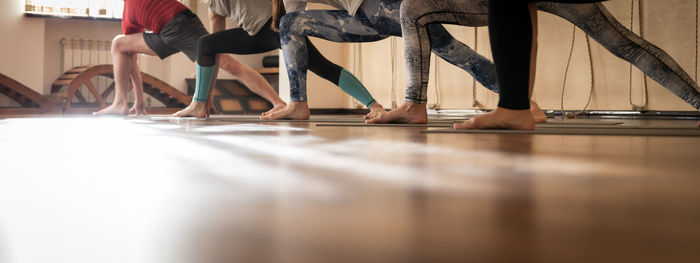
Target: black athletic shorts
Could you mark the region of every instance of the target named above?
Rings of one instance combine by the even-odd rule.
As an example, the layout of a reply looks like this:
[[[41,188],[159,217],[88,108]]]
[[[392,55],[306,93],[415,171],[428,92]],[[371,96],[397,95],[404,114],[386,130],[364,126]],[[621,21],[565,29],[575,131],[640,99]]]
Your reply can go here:
[[[161,30],[159,34],[149,33],[143,33],[144,39],[147,45],[162,59],[169,57],[171,55],[181,51],[187,55],[193,62],[197,60],[197,43],[200,37],[208,34],[199,18],[189,10],[187,10],[174,16]]]

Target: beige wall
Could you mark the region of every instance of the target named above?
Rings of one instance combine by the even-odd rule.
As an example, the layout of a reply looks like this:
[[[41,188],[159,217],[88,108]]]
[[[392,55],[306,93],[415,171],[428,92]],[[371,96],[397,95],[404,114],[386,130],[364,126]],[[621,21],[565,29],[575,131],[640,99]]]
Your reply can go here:
[[[43,45],[44,53],[44,64],[43,62],[44,73],[43,80],[40,92],[44,94],[48,94],[52,83],[63,73],[61,70],[61,47],[59,43],[63,38],[70,39],[110,40],[116,35],[121,33],[120,22],[106,21],[94,21],[71,19],[61,19],[25,18],[25,20],[44,20],[45,28]],[[86,57],[85,63],[90,64]]]
[[[60,74],[60,52],[58,42],[62,37],[102,39],[110,39],[121,31],[118,22],[33,18],[27,18],[22,15],[23,0],[0,1],[0,59],[0,72],[14,78],[37,91],[46,94],[50,85]],[[328,58],[354,72],[366,85],[379,102],[390,108],[393,103],[402,103],[405,92],[405,65],[401,38],[392,38],[374,43],[352,44],[340,44],[316,39],[312,40]],[[695,0],[642,0],[645,6],[645,37],[669,53],[693,78],[695,67]],[[572,25],[560,18],[540,12],[540,54],[538,64],[537,86],[534,97],[544,108],[559,109],[563,77],[571,39]],[[475,90],[469,75],[441,60],[432,64],[429,103],[431,107],[446,109],[471,109],[475,91],[478,108],[494,108],[498,97],[477,84]],[[632,108],[629,102],[629,64],[612,55],[593,41],[593,66],[596,82],[590,109],[627,110]],[[566,109],[580,109],[585,105],[590,87],[590,76],[585,39],[580,30],[576,38],[574,56],[564,101]],[[165,59],[141,57],[142,70],[162,79],[181,90],[185,90],[184,79],[194,77],[196,67],[182,53]],[[310,106],[316,108],[354,108],[360,106],[335,86],[311,73],[308,87]],[[648,79],[649,110],[694,110],[653,81]],[[490,57],[487,29],[482,27],[477,30],[477,45],[475,45],[474,28],[447,26],[453,34],[485,56]],[[629,25],[630,0],[612,0],[605,4],[624,25]],[[642,101],[643,75],[634,68],[633,79],[633,100],[639,105]],[[261,55],[234,56],[252,67],[260,67]],[[207,28],[207,6],[199,2],[197,10]],[[282,69],[281,96],[288,99],[286,75]],[[10,104],[6,100],[0,99],[0,106]],[[221,78],[232,78],[227,74],[222,72]],[[229,20],[229,27],[236,26]],[[327,8],[317,5],[313,8]]]
[[[42,94],[49,94],[51,84],[61,75],[61,53],[59,41],[63,38],[74,39],[110,40],[116,35],[121,33],[121,22],[27,17],[23,16],[24,1],[20,0],[0,1],[0,36],[0,60],[0,72],[13,78]],[[163,80],[181,91],[186,91],[185,78],[195,78],[195,65],[182,52],[163,60],[156,57],[141,56],[140,65],[142,70]],[[276,50],[265,54],[233,56],[252,67],[261,67],[261,60],[264,55],[276,54]],[[210,28],[207,13],[208,6],[199,1],[197,9],[200,18],[207,28]],[[0,106],[13,106],[17,104],[0,95]],[[230,74],[223,72],[219,78],[233,78]],[[235,27],[235,23],[228,21],[228,27]]]
[[[24,5],[24,1],[0,1],[0,72],[13,78],[39,91],[42,85],[44,48],[43,50],[44,34],[44,22],[40,20],[34,20],[23,17],[22,12]],[[9,100],[3,97],[0,101],[1,105],[5,105],[9,104]]]
[[[402,41],[398,37],[393,39],[389,39],[374,43],[352,44],[341,44],[346,59],[338,62],[358,75],[378,101],[388,107],[395,103],[402,103],[405,92],[405,67]],[[642,0],[644,7],[645,38],[668,52],[688,73],[691,77],[695,76],[695,0]],[[558,17],[540,12],[540,51],[534,99],[547,109],[559,109],[562,98],[562,83],[572,37],[572,24]],[[592,40],[593,69],[595,80],[595,90],[589,109],[610,110],[630,110],[629,63],[614,56]],[[428,105],[442,109],[472,109],[474,89],[470,75],[439,59],[437,63],[432,63]],[[588,54],[583,33],[578,28],[574,52],[564,98],[564,109],[582,109],[586,103],[591,85]],[[652,80],[648,78],[649,110],[694,110],[686,104]],[[624,25],[629,26],[631,1],[613,0],[605,4]],[[477,83],[475,92],[478,108],[494,108],[499,98]],[[474,28],[448,26],[448,30],[469,46],[474,47]],[[643,76],[635,67],[633,71],[632,100],[637,104],[642,104]],[[487,28],[478,28],[477,51],[490,58]],[[326,84],[312,78],[309,82],[310,90],[317,86],[327,88]],[[347,95],[341,94],[344,107],[356,107]],[[321,95],[312,93],[308,94],[312,107]],[[359,59],[354,56],[360,48]],[[637,24],[634,32],[640,32]],[[394,68],[392,72],[392,53]]]

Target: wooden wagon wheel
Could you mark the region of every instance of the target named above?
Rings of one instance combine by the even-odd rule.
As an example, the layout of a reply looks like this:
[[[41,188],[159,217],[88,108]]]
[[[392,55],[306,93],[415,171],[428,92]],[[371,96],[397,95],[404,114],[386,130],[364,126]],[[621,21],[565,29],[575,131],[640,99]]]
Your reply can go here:
[[[51,92],[51,96],[62,103],[65,113],[87,113],[107,106],[106,100],[114,90],[114,85],[113,81],[104,91],[99,92],[92,81],[99,76],[105,77],[113,79],[113,66],[106,64],[104,65],[86,66],[76,67],[68,71],[58,78],[52,85]],[[148,74],[141,72],[142,80],[145,94],[149,95],[163,104],[167,108],[148,108],[149,113],[170,113],[185,107],[190,103],[191,98],[164,82]],[[89,101],[79,89],[86,88],[89,93],[94,97],[94,101]]]
[[[31,89],[11,78],[0,73],[0,93],[17,102],[22,108],[0,108],[0,114],[36,114],[57,113],[61,113],[61,109],[57,104]]]

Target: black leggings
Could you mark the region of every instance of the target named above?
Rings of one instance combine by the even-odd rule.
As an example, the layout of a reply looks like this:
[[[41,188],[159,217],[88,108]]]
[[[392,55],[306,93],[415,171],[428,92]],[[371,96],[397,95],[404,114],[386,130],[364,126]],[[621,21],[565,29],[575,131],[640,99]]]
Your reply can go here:
[[[488,16],[490,40],[496,71],[496,75],[500,90],[499,107],[514,110],[522,110],[529,109],[529,74],[531,57],[533,33],[532,20],[528,4],[532,2],[544,2],[546,1],[522,0],[489,0],[488,9]],[[602,2],[600,0],[549,0],[545,2],[580,3]]]
[[[250,36],[246,31],[241,28],[236,28],[218,32],[201,37],[198,42],[198,64],[201,66],[213,66],[216,62],[216,54],[226,53],[242,55],[263,53],[281,48],[279,34],[269,28],[271,21],[268,21],[264,27],[254,36]],[[323,57],[319,51],[307,40],[309,44],[309,70],[323,78],[337,85],[339,81],[342,68]]]

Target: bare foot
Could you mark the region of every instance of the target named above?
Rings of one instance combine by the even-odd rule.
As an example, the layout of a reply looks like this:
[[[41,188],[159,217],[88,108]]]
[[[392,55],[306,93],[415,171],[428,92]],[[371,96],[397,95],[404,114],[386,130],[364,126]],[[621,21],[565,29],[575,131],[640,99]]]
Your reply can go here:
[[[268,115],[272,113],[280,110],[284,108],[287,104],[283,102],[272,106],[274,107],[268,111],[261,114],[261,116],[263,116]]]
[[[426,104],[422,104],[409,102],[405,102],[397,108],[390,111],[377,117],[368,120],[365,122],[370,124],[389,123],[394,123],[417,124],[426,124],[428,120],[426,106]]]
[[[144,115],[148,115],[148,114],[143,105],[138,105],[134,104],[129,110],[129,115],[139,116]]]
[[[369,107],[370,111],[369,113],[364,116],[364,119],[371,119],[379,117],[387,113],[387,112],[380,103],[376,102]]]
[[[130,112],[129,111],[128,105],[124,104],[117,104],[113,103],[113,104],[99,111],[91,113],[95,116],[112,115],[126,115]]]
[[[474,118],[463,123],[458,123],[454,124],[454,129],[500,129],[523,130],[533,130],[535,126],[535,122],[532,115],[529,110],[511,110],[499,107],[494,111]]]
[[[209,117],[209,113],[207,105],[207,103],[200,102],[196,101],[192,101],[190,105],[184,109],[177,112],[171,115],[173,117],[190,117],[203,118],[207,118]]]
[[[307,102],[291,102],[291,103],[278,110],[266,115],[261,116],[261,119],[270,120],[288,119],[297,120],[308,120],[310,117],[310,113]]]
[[[543,110],[539,107],[537,103],[531,100],[530,105],[530,111],[535,122],[536,123],[546,123],[547,121],[547,117]]]

